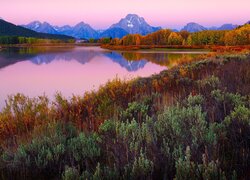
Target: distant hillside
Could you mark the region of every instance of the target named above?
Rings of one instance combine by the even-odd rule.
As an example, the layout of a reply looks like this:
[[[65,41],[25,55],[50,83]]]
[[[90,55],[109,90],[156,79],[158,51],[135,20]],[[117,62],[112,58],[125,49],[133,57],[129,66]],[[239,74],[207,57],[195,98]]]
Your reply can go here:
[[[216,29],[219,30],[232,30],[238,27],[238,25],[228,24],[224,24],[220,27]]]
[[[192,33],[193,32],[198,32],[206,30],[232,30],[238,27],[238,25],[230,24],[224,24],[219,27],[214,26],[210,27],[205,27],[199,24],[192,22],[190,23],[189,23],[181,29],[184,30],[185,30]]]
[[[20,26],[17,26],[13,24],[6,21],[0,19],[0,36],[15,36],[30,37],[39,38],[56,39],[73,39],[73,37],[64,35],[58,35],[42,33],[39,33]]]
[[[206,30],[208,29],[204,27],[199,24],[192,22],[190,23],[189,23],[185,26],[184,26],[182,30],[184,30],[190,32],[197,32],[205,30]]]

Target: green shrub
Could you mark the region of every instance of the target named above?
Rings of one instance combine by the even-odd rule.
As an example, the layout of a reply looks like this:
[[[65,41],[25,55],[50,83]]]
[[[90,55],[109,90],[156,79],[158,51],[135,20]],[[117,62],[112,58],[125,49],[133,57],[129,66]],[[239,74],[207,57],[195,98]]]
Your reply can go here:
[[[62,175],[62,179],[65,180],[79,180],[80,178],[80,176],[78,170],[74,167],[65,167],[65,170]]]
[[[135,179],[146,179],[151,177],[153,170],[153,162],[148,159],[147,158],[145,154],[141,151],[140,154],[140,156],[134,160],[132,167],[132,174],[131,174],[134,180]]]

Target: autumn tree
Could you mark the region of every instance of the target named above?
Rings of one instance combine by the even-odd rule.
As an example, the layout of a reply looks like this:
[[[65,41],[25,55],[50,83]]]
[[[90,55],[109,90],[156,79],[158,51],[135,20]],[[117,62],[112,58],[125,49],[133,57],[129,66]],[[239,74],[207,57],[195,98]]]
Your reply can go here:
[[[183,41],[183,40],[182,36],[178,34],[175,32],[171,32],[171,33],[168,38],[168,45],[181,45]]]
[[[179,33],[182,37],[184,40],[188,40],[187,39],[190,34],[188,31],[184,30],[180,31]]]
[[[109,44],[111,42],[112,38],[101,38],[99,41],[99,43],[104,44]]]
[[[135,45],[140,45],[141,43],[141,35],[140,34],[136,34],[134,35]]]
[[[207,31],[196,32],[189,35],[186,42],[187,42],[188,45],[224,45],[224,41],[225,31],[209,31],[211,30]]]
[[[248,24],[246,25],[234,30],[226,32],[225,37],[225,44],[228,45],[245,45],[250,44],[250,25]]]
[[[128,46],[133,45],[140,45],[141,43],[141,35],[139,34],[130,34],[122,38],[122,45]]]
[[[121,44],[121,40],[120,42],[119,38],[115,38],[111,40],[110,44],[113,45],[120,45]]]

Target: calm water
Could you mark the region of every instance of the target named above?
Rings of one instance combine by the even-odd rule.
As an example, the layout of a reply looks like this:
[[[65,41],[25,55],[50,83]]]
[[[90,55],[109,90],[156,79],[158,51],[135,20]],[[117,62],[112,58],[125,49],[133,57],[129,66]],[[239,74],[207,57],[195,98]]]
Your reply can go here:
[[[168,53],[160,51],[120,52],[104,50],[98,47],[78,47],[76,48],[41,48],[37,49],[17,48],[7,49],[0,51],[0,80],[1,84],[0,93],[0,109],[4,106],[4,102],[8,95],[19,93],[33,97],[44,94],[45,94],[52,99],[56,92],[61,92],[65,97],[69,97],[73,94],[77,95],[81,95],[86,91],[98,89],[99,86],[116,77],[123,79],[129,79],[140,76],[141,77],[146,77],[159,72],[177,63],[181,56],[194,56],[200,52],[172,52]]]

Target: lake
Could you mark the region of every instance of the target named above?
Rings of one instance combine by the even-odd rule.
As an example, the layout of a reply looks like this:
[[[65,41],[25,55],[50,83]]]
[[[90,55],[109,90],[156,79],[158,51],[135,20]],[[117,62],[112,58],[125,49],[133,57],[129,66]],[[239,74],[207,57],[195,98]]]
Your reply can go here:
[[[97,90],[99,86],[104,84],[109,80],[116,78],[119,78],[128,80],[137,77],[147,77],[178,64],[178,60],[184,56],[196,56],[202,52],[158,51],[138,51],[128,52],[104,50],[98,47],[79,47],[63,48],[42,47],[38,48],[13,48],[5,49],[0,51],[0,80],[1,84],[0,93],[0,109],[2,109],[8,96],[19,93],[32,97],[45,94],[52,100],[56,92],[61,92],[64,97],[70,97],[73,95],[83,95],[85,91]]]

